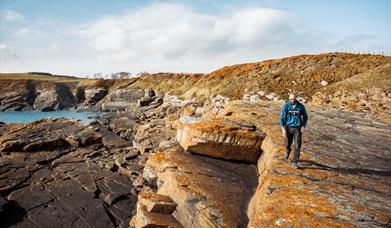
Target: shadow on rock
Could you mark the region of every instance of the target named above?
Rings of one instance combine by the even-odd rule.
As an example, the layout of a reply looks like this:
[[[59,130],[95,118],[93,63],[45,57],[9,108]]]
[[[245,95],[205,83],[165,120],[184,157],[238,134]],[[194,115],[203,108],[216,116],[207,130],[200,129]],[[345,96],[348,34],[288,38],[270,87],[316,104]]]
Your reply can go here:
[[[391,176],[391,170],[387,171],[375,170],[359,168],[354,168],[338,167],[334,167],[319,163],[314,161],[308,160],[303,160],[299,163],[301,163],[301,169],[315,169],[331,171],[342,173],[353,174],[366,174],[382,176]]]
[[[27,214],[26,210],[21,207],[14,201],[8,201],[8,202],[2,205],[0,211],[0,228],[4,227],[8,227],[22,221],[24,216]]]

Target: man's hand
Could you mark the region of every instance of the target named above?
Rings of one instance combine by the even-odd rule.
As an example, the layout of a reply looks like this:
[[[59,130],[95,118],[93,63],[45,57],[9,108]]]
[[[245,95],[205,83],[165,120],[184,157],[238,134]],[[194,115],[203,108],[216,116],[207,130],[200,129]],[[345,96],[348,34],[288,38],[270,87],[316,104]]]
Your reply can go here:
[[[286,131],[284,127],[281,127],[282,133],[283,136],[286,137]]]
[[[302,134],[305,130],[305,127],[302,127],[301,130]]]

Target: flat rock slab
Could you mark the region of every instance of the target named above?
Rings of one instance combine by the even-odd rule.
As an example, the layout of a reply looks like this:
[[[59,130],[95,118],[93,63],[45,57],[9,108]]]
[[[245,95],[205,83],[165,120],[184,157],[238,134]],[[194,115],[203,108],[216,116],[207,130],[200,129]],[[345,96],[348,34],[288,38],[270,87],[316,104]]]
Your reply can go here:
[[[129,224],[130,219],[135,212],[136,196],[132,195],[131,191],[133,187],[130,179],[125,176],[119,174],[102,168],[90,161],[77,160],[71,157],[71,153],[57,160],[55,165],[50,169],[44,166],[35,167],[31,165],[23,166],[17,164],[15,160],[13,165],[7,164],[2,168],[2,172],[0,176],[0,180],[11,180],[11,189],[7,186],[3,186],[1,194],[10,193],[7,197],[7,201],[18,207],[23,213],[23,217],[13,223],[18,227],[107,227],[116,227],[122,224]],[[36,226],[25,226],[22,224],[29,224],[29,221]]]
[[[240,161],[251,162],[256,163],[261,153],[261,147],[265,134],[261,131],[256,129],[254,125],[249,124],[242,122],[236,122],[226,119],[208,119],[197,122],[183,123],[177,123],[177,132],[176,139],[185,150],[195,153],[217,158]]]
[[[0,152],[19,152],[24,151],[28,152],[46,150],[52,150],[60,148],[65,148],[83,146],[87,146],[94,143],[100,143],[102,139],[101,135],[93,130],[92,127],[87,127],[80,123],[79,122],[65,119],[46,119],[27,124],[17,124],[13,125],[5,132],[0,136]]]
[[[185,227],[245,227],[248,221],[246,213],[247,204],[257,185],[257,173],[256,168],[252,165],[234,163],[189,153],[179,147],[151,155],[144,170],[144,178],[152,183],[156,183],[158,187],[158,193],[164,195],[169,196],[177,205],[176,209],[173,214],[176,219]]]
[[[6,226],[25,227],[128,227],[130,220],[135,213],[137,198],[132,178],[121,174],[116,169],[111,170],[106,164],[114,163],[114,155],[128,155],[136,164],[139,159],[136,154],[127,154],[125,150],[132,143],[107,130],[98,132],[91,126],[87,127],[78,122],[64,119],[48,119],[28,124],[22,124],[8,125],[0,127],[0,177],[0,204],[2,205],[0,213],[0,227]],[[144,187],[140,185],[137,191]],[[109,141],[109,147],[105,147]]]
[[[258,188],[252,199],[248,209],[250,220],[248,227],[273,227],[277,226],[288,227],[386,227],[390,225],[391,217],[391,168],[390,164],[391,150],[391,128],[390,124],[379,122],[370,117],[334,109],[328,110],[308,105],[306,107],[309,114],[309,122],[303,134],[303,142],[300,160],[300,169],[295,169],[290,163],[293,153],[288,161],[284,161],[284,139],[277,121],[280,106],[264,102],[249,105],[239,102],[232,102],[225,112],[233,112],[232,117],[238,115],[246,121],[261,126],[267,135],[262,146],[264,152],[258,163],[260,178]]]

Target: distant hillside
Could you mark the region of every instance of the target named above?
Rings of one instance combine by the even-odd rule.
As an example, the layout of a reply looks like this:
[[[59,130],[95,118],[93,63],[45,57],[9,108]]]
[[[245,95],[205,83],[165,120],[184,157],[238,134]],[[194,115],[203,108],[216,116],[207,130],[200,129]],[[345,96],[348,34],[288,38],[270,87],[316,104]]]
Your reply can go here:
[[[96,80],[81,78],[76,77],[72,76],[54,75],[47,73],[31,72],[33,73],[0,73],[0,80],[6,79],[21,80],[38,80],[55,82],[74,83],[79,83],[82,85],[87,85],[94,84]]]
[[[391,62],[391,57],[378,55],[369,55],[338,53],[328,53],[330,54],[308,55],[304,55],[266,61],[228,66],[222,68],[206,75],[198,74],[184,74],[162,73],[145,76],[127,85],[124,81],[119,81],[114,85],[131,88],[156,88],[163,92],[168,92],[186,98],[197,97],[202,99],[212,94],[219,94],[236,99],[241,98],[246,92],[258,91],[273,92],[285,98],[288,93],[288,89],[295,91],[302,97],[309,99],[318,91],[323,88],[320,81],[325,80],[329,86],[359,74],[363,75],[365,82],[365,73],[380,67],[382,67]],[[385,74],[382,80],[391,80]],[[378,71],[381,73],[386,71]]]

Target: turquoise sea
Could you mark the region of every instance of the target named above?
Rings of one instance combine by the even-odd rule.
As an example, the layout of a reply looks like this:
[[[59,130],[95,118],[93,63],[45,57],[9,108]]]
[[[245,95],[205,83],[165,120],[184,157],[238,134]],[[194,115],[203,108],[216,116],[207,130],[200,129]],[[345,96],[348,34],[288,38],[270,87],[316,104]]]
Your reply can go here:
[[[0,122],[9,123],[29,123],[38,120],[48,118],[68,118],[76,120],[80,120],[82,123],[87,124],[93,121],[95,117],[102,113],[96,112],[87,112],[65,111],[54,111],[50,112],[30,111],[18,111],[16,112],[0,112]]]

